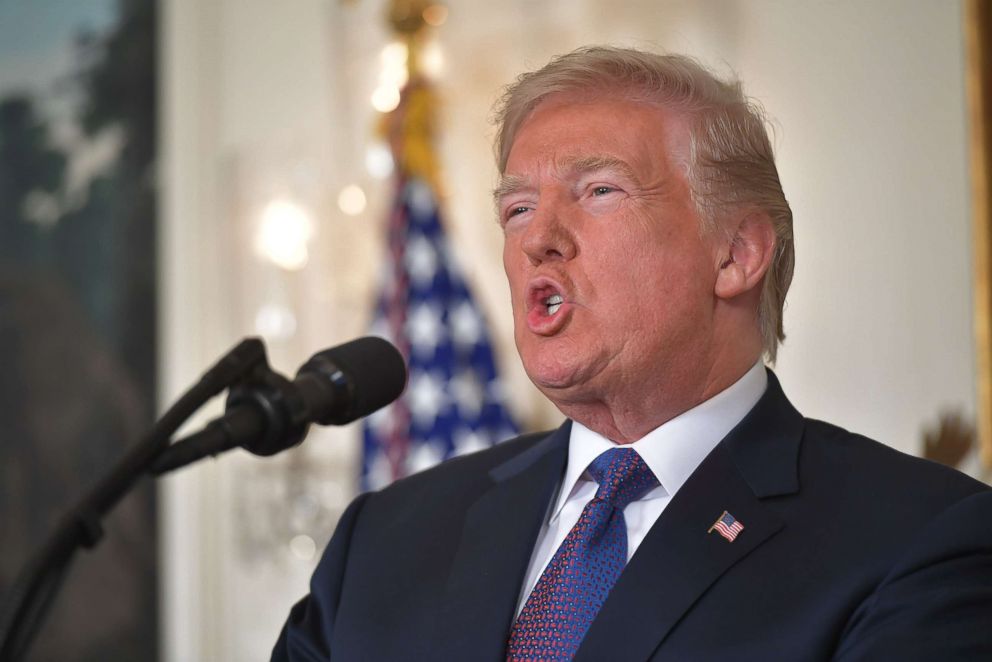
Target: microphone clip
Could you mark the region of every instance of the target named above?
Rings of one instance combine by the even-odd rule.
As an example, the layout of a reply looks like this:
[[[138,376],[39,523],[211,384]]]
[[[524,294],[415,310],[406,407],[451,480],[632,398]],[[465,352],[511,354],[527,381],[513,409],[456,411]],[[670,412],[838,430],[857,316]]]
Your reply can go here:
[[[270,456],[302,442],[308,430],[310,419],[307,405],[298,388],[288,379],[271,368],[264,358],[249,373],[230,388],[226,403],[226,411],[252,410],[262,422],[260,435],[257,423],[251,435],[238,434],[239,430],[232,429],[229,437],[233,446],[241,446],[252,453],[261,456]]]

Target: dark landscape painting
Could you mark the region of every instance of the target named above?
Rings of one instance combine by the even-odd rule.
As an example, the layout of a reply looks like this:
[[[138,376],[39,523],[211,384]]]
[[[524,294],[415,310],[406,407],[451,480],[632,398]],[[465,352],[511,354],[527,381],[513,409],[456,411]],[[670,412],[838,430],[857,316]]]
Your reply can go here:
[[[156,265],[155,250],[156,4],[151,0],[0,0],[0,600],[7,602],[16,575],[68,509],[150,426],[154,411],[156,375]],[[105,534],[97,548],[78,554],[61,591],[31,650],[28,660],[99,661],[156,660],[157,627],[155,506],[153,484],[147,479],[103,521]]]

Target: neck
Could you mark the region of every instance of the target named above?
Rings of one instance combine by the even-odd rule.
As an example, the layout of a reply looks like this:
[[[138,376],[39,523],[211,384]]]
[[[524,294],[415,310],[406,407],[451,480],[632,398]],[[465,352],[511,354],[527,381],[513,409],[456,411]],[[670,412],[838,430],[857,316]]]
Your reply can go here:
[[[659,370],[658,377],[653,383],[628,384],[625,388],[613,388],[607,393],[585,393],[583,397],[568,398],[552,393],[545,393],[565,415],[619,445],[633,443],[661,425],[711,398],[736,382],[754,365],[760,355],[760,351],[741,354],[733,360],[712,361],[701,370],[698,362],[686,369]]]

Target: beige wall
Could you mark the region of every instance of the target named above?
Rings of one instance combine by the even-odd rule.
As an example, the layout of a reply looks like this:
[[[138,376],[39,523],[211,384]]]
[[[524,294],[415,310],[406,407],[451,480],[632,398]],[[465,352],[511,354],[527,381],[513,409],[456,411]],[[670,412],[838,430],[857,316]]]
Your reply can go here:
[[[735,69],[775,119],[781,176],[796,217],[798,267],[785,318],[789,337],[776,368],[787,391],[803,413],[846,425],[909,452],[918,452],[921,430],[945,406],[973,412],[974,390],[960,6],[957,2],[859,1],[802,4],[783,0],[501,2],[456,2],[439,37],[448,63],[440,85],[445,101],[443,154],[450,188],[448,226],[475,290],[490,315],[518,415],[532,422],[553,422],[558,416],[527,384],[513,351],[499,256],[500,237],[492,219],[489,109],[501,85],[557,53],[591,41],[685,51],[722,71]],[[296,333],[268,341],[274,366],[289,373],[312,352],[362,333],[368,314],[388,187],[361,167],[373,114],[368,104],[386,39],[380,1],[167,0],[163,7],[163,349],[164,401],[170,401],[238,337],[254,332],[257,309],[272,302],[296,314]],[[302,452],[262,462],[234,454],[183,473],[163,483],[164,641],[168,660],[263,660],[291,603],[303,593],[313,561],[290,549],[286,531],[324,531],[354,490],[354,430],[322,431]],[[286,273],[257,259],[250,247],[259,208],[275,196],[289,196],[310,210],[318,226],[307,269]],[[336,191],[350,182],[364,186],[371,204],[362,216],[348,218],[335,208]],[[308,497],[316,499],[318,515],[307,509]]]

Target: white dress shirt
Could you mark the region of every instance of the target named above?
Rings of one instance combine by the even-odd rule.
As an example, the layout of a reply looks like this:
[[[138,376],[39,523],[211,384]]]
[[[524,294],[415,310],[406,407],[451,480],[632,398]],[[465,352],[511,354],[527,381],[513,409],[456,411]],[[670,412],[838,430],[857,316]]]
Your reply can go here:
[[[628,539],[628,561],[673,497],[708,454],[744,417],[763,395],[767,385],[767,376],[761,360],[730,387],[695,407],[668,421],[637,441],[625,446],[636,450],[661,484],[624,508]],[[617,445],[573,420],[570,437],[567,468],[556,499],[538,537],[518,603],[517,610],[518,615],[540,576],[594,494],[599,486],[587,472],[588,465],[601,454]]]

